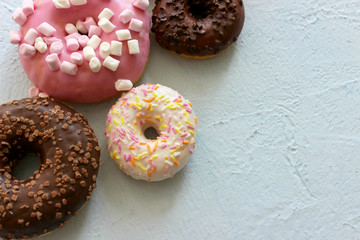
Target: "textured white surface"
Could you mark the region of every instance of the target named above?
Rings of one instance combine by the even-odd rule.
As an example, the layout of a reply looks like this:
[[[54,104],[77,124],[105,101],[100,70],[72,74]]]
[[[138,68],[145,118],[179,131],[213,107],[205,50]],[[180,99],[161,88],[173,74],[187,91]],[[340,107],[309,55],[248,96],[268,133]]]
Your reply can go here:
[[[106,150],[103,132],[105,115],[116,99],[89,105],[75,105],[76,109],[86,115],[93,126],[103,148],[98,186],[90,202],[66,225],[50,235],[38,238],[43,240],[78,239],[246,239],[360,239],[360,74],[360,2],[356,0],[319,0],[299,1],[277,0],[246,0],[246,23],[239,41],[218,57],[202,61],[184,59],[173,55],[162,49],[152,40],[150,60],[140,83],[160,83],[175,89],[191,100],[199,120],[197,136],[197,147],[188,165],[172,179],[158,183],[139,182],[128,178],[115,167]],[[21,67],[15,46],[8,43],[8,31],[18,28],[11,20],[12,12],[21,5],[21,1],[1,0],[0,5],[0,103],[27,97],[30,84]]]

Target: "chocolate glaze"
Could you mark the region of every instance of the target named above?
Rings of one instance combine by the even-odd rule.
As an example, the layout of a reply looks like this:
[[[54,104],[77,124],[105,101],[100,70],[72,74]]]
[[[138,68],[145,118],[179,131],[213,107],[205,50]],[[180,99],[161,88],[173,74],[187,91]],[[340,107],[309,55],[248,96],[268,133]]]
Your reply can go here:
[[[236,41],[242,29],[244,22],[244,8],[242,0],[156,0],[152,18],[153,25],[152,30],[155,34],[157,42],[163,47],[178,54],[195,57],[199,57],[215,55],[219,53],[232,43]]]
[[[96,186],[96,181],[100,158],[100,149],[98,145],[96,136],[83,115],[60,103],[48,98],[28,98],[1,105],[0,110],[0,235],[3,239],[18,238],[29,238],[49,232],[63,225],[90,197],[93,190]],[[35,171],[33,176],[26,180],[18,180],[11,174],[13,166],[28,152],[38,153],[40,158],[40,169]]]

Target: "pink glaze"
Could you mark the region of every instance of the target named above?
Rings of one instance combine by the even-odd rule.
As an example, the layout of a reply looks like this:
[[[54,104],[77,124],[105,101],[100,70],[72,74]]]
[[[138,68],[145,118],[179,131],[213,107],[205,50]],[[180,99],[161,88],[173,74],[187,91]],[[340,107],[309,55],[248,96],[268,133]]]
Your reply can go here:
[[[78,72],[74,75],[64,72],[59,69],[54,71],[51,70],[45,60],[50,53],[50,45],[44,55],[37,52],[32,58],[20,55],[20,59],[23,66],[28,77],[41,92],[44,92],[57,99],[69,102],[85,103],[98,102],[112,97],[119,94],[115,87],[115,82],[119,79],[128,79],[134,83],[139,79],[145,67],[148,58],[150,43],[149,37],[150,25],[150,17],[148,12],[132,5],[132,0],[124,0],[88,1],[86,5],[76,6],[72,5],[69,9],[56,9],[52,0],[34,0],[35,12],[29,16],[27,20],[20,30],[22,37],[26,35],[27,31],[31,28],[37,29],[42,23],[46,22],[56,29],[52,37],[60,39],[64,46],[66,46],[65,35],[66,37],[65,24],[70,23],[75,25],[78,20],[84,21],[89,17],[96,19],[104,8],[108,8],[114,12],[114,16],[110,20],[116,27],[113,32],[108,33],[102,32],[101,36],[102,42],[118,41],[116,31],[120,29],[129,29],[129,23],[124,24],[120,19],[119,16],[126,8],[135,13],[134,18],[141,20],[143,24],[141,32],[130,31],[133,40],[138,40],[140,50],[140,54],[131,55],[129,52],[127,41],[123,41],[122,56],[111,56],[120,62],[119,66],[115,72],[103,66],[98,73],[90,71],[89,62],[84,59],[83,65],[78,66]],[[59,58],[61,62],[72,62],[71,57],[72,51],[64,47]],[[96,56],[103,63],[100,53],[100,48],[95,50]],[[76,71],[71,71],[65,63],[64,70],[73,74]],[[83,55],[81,42],[79,40],[81,47],[76,52]],[[19,42],[19,46],[25,42],[23,40]],[[40,37],[45,37],[41,33]]]

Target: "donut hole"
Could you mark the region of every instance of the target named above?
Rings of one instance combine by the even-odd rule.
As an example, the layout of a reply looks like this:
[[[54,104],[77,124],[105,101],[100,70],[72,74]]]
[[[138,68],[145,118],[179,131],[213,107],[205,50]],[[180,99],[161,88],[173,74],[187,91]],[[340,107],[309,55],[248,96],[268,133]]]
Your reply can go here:
[[[153,127],[150,126],[150,127],[145,128],[143,132],[144,132],[144,135],[147,139],[152,140],[156,140],[160,135],[157,130]]]
[[[20,158],[16,163],[14,167],[12,167],[12,173],[11,173],[16,179],[21,180],[26,180],[33,176],[35,171],[40,169],[40,163],[39,158],[40,160],[39,154],[31,152],[27,153],[26,153],[24,157]]]
[[[198,20],[204,19],[212,13],[211,7],[211,1],[205,0],[188,0],[187,7],[188,5],[188,11],[191,15],[193,17]]]

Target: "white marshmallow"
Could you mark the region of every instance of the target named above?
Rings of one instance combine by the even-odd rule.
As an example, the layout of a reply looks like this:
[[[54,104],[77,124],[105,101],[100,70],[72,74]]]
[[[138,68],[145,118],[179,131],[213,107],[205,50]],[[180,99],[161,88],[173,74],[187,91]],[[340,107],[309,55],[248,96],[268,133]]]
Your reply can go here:
[[[24,38],[24,41],[29,44],[32,45],[34,45],[35,41],[39,35],[37,31],[33,28],[30,28],[27,32]]]
[[[98,23],[98,24],[105,33],[109,33],[113,31],[115,29],[115,25],[114,25],[106,18],[101,18],[99,22]]]
[[[126,43],[128,43],[129,54],[139,54],[140,52],[138,41],[139,40],[130,40]]]
[[[97,49],[101,42],[101,40],[97,35],[93,35],[89,40],[87,43],[87,46],[91,46],[94,50]]]
[[[46,52],[48,48],[46,43],[45,43],[41,37],[38,37],[35,42],[35,47],[40,53],[44,53]]]
[[[85,26],[82,21],[78,20],[76,24],[76,29],[77,27],[78,31],[84,34],[86,34],[88,32]]]
[[[60,66],[60,69],[61,71],[70,75],[76,75],[77,71],[78,73],[78,68],[76,64],[70,63],[72,62],[63,61]]]
[[[33,0],[24,0],[22,4],[22,8],[25,15],[28,16],[34,13],[34,5]]]
[[[120,79],[115,82],[115,87],[117,91],[126,91],[130,90],[133,86],[133,83],[129,80],[124,79]]]
[[[15,22],[21,26],[24,25],[27,20],[27,16],[24,14],[23,9],[17,8],[19,9],[16,9],[14,13],[12,18]]]
[[[21,40],[22,36],[21,37],[21,33],[22,32],[13,30],[9,32],[9,37],[10,43],[14,44],[18,44]]]
[[[88,61],[89,61],[94,57],[96,56],[95,52],[93,48],[89,46],[85,46],[87,47],[84,47],[83,52],[84,58]]]
[[[48,98],[49,96],[49,95],[43,92],[40,92],[38,96],[41,98]]]
[[[129,29],[134,31],[139,32],[142,30],[143,22],[140,20],[134,18],[132,19],[131,20],[131,21],[129,25]]]
[[[109,56],[107,57],[106,57],[103,63],[103,66],[111,70],[112,71],[116,71],[120,63],[120,61],[113,58]]]
[[[50,53],[52,54],[54,53],[58,55],[62,53],[63,49],[63,47],[64,47],[62,42],[60,41],[55,41],[57,42],[53,42],[50,46]]]
[[[143,9],[141,10],[145,10],[147,9],[149,5],[149,1],[147,0],[134,0],[133,3],[133,5],[137,7],[138,8]]]
[[[110,9],[106,8],[103,9],[103,10],[98,16],[99,19],[106,18],[109,20],[111,19],[114,14]]]
[[[60,61],[58,55],[54,53],[49,55],[48,55],[45,60],[49,67],[51,71],[55,71],[59,69],[60,65]]]
[[[115,41],[111,41],[110,54],[113,55],[117,56],[121,56],[122,52],[122,42]]]
[[[99,72],[101,68],[101,64],[100,60],[96,57],[92,57],[89,63],[89,64],[91,71],[95,73]]]
[[[29,95],[31,98],[35,97],[39,95],[39,89],[36,87],[34,86],[30,88],[29,91]]]
[[[96,35],[100,37],[102,32],[102,29],[98,26],[92,26],[94,25],[90,26],[88,35],[90,38],[94,35]]]
[[[129,30],[127,29],[123,29],[121,30],[117,30],[116,33],[117,36],[119,41],[127,40],[131,39],[131,35]]]
[[[70,23],[69,23],[65,25],[65,31],[69,34],[77,33],[78,31],[78,30],[74,24]]]
[[[103,42],[102,44],[101,42],[100,49],[100,56],[104,59],[110,55],[110,51],[111,45],[107,42]]]
[[[35,47],[25,43],[23,44],[21,44],[19,48],[19,52],[20,54],[31,58],[32,57],[36,54],[36,51]]]
[[[56,29],[52,26],[46,22],[44,22],[38,26],[37,29],[39,32],[48,37],[51,36],[52,36],[56,33]]]
[[[70,4],[69,0],[53,0],[53,2],[56,8],[60,9],[65,8],[70,8]]]
[[[87,46],[87,42],[89,41],[89,37],[85,35],[81,35],[78,39],[78,41],[81,47],[83,47],[83,48]]]
[[[73,63],[77,65],[82,65],[83,63],[83,55],[77,52],[75,52],[71,54],[70,58]]]
[[[133,11],[129,9],[125,9],[119,16],[120,21],[125,24],[129,22],[135,15]]]
[[[72,5],[78,6],[79,5],[83,5],[87,4],[87,0],[70,0]]]

